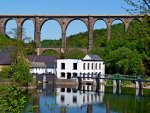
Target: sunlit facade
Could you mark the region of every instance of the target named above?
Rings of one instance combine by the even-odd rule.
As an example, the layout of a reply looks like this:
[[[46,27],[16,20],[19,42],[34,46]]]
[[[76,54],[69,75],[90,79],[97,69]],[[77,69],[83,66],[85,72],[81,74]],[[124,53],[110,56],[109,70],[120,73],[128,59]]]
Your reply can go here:
[[[57,73],[57,77],[60,79],[70,79],[78,77],[86,77],[82,80],[91,81],[90,77],[91,78],[97,76],[104,76],[105,72],[105,64],[103,60],[97,55],[86,55],[82,60],[80,59],[57,59],[57,70],[56,68]]]

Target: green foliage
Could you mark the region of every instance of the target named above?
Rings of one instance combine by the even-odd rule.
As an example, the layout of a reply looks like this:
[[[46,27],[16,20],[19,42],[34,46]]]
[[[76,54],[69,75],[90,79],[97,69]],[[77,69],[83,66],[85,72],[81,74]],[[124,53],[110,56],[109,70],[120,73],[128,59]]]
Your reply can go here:
[[[111,30],[111,38],[107,43],[107,29],[102,29],[98,30],[98,29],[94,30],[94,46],[89,53],[92,54],[96,54],[100,56],[105,62],[106,66],[106,73],[115,74],[115,73],[128,74],[135,75],[133,74],[144,75],[150,75],[150,26],[150,21],[149,17],[144,16],[146,17],[140,22],[139,20],[135,20],[131,21],[127,32],[125,32],[125,28],[124,24],[120,23],[118,24],[112,25]],[[89,33],[85,32],[81,33],[67,37],[67,48],[72,47],[76,47],[87,48],[88,40],[88,34]],[[66,54],[62,54],[60,58],[83,58],[85,55],[78,50],[70,51],[70,52],[66,50]],[[57,46],[57,43],[55,42],[53,46]],[[48,41],[44,41],[46,42],[48,43]],[[60,41],[59,39],[58,42]]]
[[[132,51],[131,49],[123,47],[121,47],[113,51],[109,51],[111,52],[106,56],[108,57],[105,57],[106,65],[106,67],[109,67],[110,73],[115,73],[117,70],[119,73],[126,74],[139,74],[140,71],[139,70],[143,71],[141,69],[142,64],[141,63],[141,58],[137,51]]]
[[[57,54],[57,51],[51,50],[47,50],[45,51],[40,55],[48,56],[46,55],[56,56],[54,57],[59,57],[60,56],[58,52]]]
[[[32,54],[36,54],[35,49],[36,51],[36,45],[33,41],[28,43],[26,43],[22,41],[20,41],[16,39],[9,38],[9,37],[2,34],[0,34],[0,51],[5,48],[11,46],[18,46],[18,45],[23,48],[21,48],[23,52],[23,54],[28,55]]]
[[[9,112],[14,113],[21,113],[24,107],[24,105],[26,101],[26,97],[24,95],[24,91],[18,88],[12,86],[8,86],[4,89],[6,90],[1,91],[0,94],[0,112],[3,113]]]
[[[12,68],[8,67],[6,67],[1,70],[3,71],[0,71],[0,78],[2,79],[3,77],[3,79],[7,78],[11,76],[13,72]]]
[[[96,54],[99,55],[103,60],[104,52],[104,48],[100,47],[94,47],[94,49],[93,47],[89,53],[92,54]]]
[[[126,11],[132,14],[138,13],[139,14],[149,14],[150,12],[150,1],[148,0],[123,0],[130,6],[132,7],[129,9],[125,8]]]
[[[121,91],[121,93],[123,93],[121,96],[120,95],[110,94],[105,95],[104,100],[105,105],[111,106],[110,107],[110,109],[114,112],[123,113],[127,112],[128,113],[149,113],[150,109],[150,105],[149,102],[150,100],[146,98],[140,97],[137,98],[133,95],[135,95],[135,89],[133,88],[122,88]],[[148,97],[149,90],[148,89],[145,93],[145,89],[144,91],[144,95],[146,94],[146,96],[144,97]],[[131,96],[123,95],[123,94],[127,94]],[[105,88],[108,89],[108,88],[109,87]],[[134,96],[135,98],[133,98]],[[112,87],[111,88],[112,90]]]
[[[136,20],[132,21],[130,25],[127,33],[121,34],[123,33],[118,34],[118,37],[116,37],[117,35],[107,43],[105,49],[104,47],[103,55],[105,56],[102,56],[106,64],[106,72],[109,73],[113,74],[118,72],[119,73],[124,74],[128,74],[135,75],[133,74],[144,75],[149,75],[150,73],[149,69],[150,65],[149,66],[150,59],[149,61],[150,51],[150,45],[149,47],[150,41],[150,36],[149,19],[145,18],[140,24],[140,22]],[[112,37],[114,33],[115,34],[116,33],[112,32]]]
[[[107,80],[106,82],[106,86],[113,86],[113,80]]]
[[[55,108],[55,107],[59,105],[54,103],[50,104],[48,104],[45,100],[45,105],[48,109],[48,110],[52,112]]]
[[[72,36],[67,37],[67,47],[76,47],[87,48],[88,46],[88,33],[86,32],[82,33],[81,33],[74,35],[70,35]]]
[[[86,54],[81,51],[77,49],[74,49],[74,50],[67,52],[65,52],[64,58],[73,59],[82,59],[85,55]],[[67,50],[66,49],[66,51],[67,51]]]
[[[121,81],[121,85],[124,87],[135,87],[135,84],[131,81]]]
[[[61,39],[59,40],[42,40],[41,43],[41,47],[44,47],[42,48],[47,47],[61,47]]]
[[[32,55],[30,54],[34,55],[32,54],[36,55],[38,53],[34,50],[36,50],[36,46],[35,42],[31,41],[33,42],[25,43],[24,44],[24,53],[27,55]]]
[[[0,112],[3,113],[21,113],[24,107],[24,105],[26,101],[25,91],[23,90],[22,90],[24,86],[27,86],[28,84],[32,79],[32,77],[30,73],[29,72],[29,66],[27,62],[26,63],[26,59],[25,55],[28,53],[24,50],[26,49],[24,46],[25,43],[19,40],[13,39],[13,40],[3,35],[0,35],[0,39],[1,39],[0,43],[3,45],[1,45],[1,49],[2,49],[11,45],[16,47],[16,50],[13,55],[12,53],[10,56],[13,62],[12,62],[11,66],[4,68],[0,73],[0,77],[2,81],[1,80],[0,91]]]
[[[14,46],[15,45],[14,41],[15,43],[14,39],[9,38],[9,37],[2,34],[0,34],[0,51],[5,48],[9,46]]]
[[[106,29],[101,29],[99,30],[94,30],[94,41],[93,39],[94,43],[94,46],[93,44],[94,48],[97,47],[95,48],[100,47],[105,47],[106,46],[107,38],[107,34]]]
[[[13,75],[14,80],[20,84],[24,86],[27,86],[28,83],[32,81],[32,75],[29,71],[29,66],[25,61],[24,59],[20,58],[19,58],[16,65],[13,67],[12,67],[14,72]]]
[[[38,105],[35,105],[33,106],[28,109],[28,112],[34,112],[38,107]]]

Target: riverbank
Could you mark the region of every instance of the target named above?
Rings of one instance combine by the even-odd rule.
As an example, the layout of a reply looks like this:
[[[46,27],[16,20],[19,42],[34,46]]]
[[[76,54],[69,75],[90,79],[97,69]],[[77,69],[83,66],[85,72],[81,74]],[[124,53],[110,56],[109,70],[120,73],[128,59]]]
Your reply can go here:
[[[54,81],[48,81],[43,84],[50,84],[55,85],[60,87],[64,87],[62,86],[67,87],[74,87],[78,86],[79,83],[74,79],[54,79]],[[32,84],[34,83],[30,84],[29,83],[28,89],[36,89],[37,85],[36,87],[37,84],[42,84],[42,82],[38,81],[39,82]],[[135,88],[135,85],[133,84],[127,85],[123,85],[122,83],[121,87],[131,88]],[[150,89],[150,85],[146,85],[148,86],[143,86],[143,89]],[[109,85],[105,84],[104,85],[108,86],[112,86],[114,85]]]

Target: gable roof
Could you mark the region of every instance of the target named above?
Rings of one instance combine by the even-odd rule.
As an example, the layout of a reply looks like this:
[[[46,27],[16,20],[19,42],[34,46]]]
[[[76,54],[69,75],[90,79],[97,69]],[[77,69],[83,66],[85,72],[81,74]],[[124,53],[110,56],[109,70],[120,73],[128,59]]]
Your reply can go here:
[[[81,60],[86,61],[104,61],[97,55],[87,55]]]
[[[8,47],[4,49],[0,52],[0,65],[10,65],[15,54],[16,48],[13,46],[9,46],[11,47]]]
[[[46,56],[38,55],[40,56],[36,55],[28,55],[27,57],[30,63],[31,62],[55,62],[57,58],[53,56]]]

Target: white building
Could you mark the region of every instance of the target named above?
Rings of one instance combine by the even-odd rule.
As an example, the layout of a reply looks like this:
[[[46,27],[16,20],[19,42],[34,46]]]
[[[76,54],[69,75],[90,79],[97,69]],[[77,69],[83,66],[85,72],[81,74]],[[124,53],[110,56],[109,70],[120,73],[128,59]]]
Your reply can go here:
[[[58,59],[57,62],[57,77],[60,79],[71,79],[77,77],[86,77],[103,76],[105,73],[105,65],[103,60],[97,55],[86,55],[82,60],[78,59]],[[93,80],[89,78],[85,78],[85,79],[82,80],[90,81]]]

